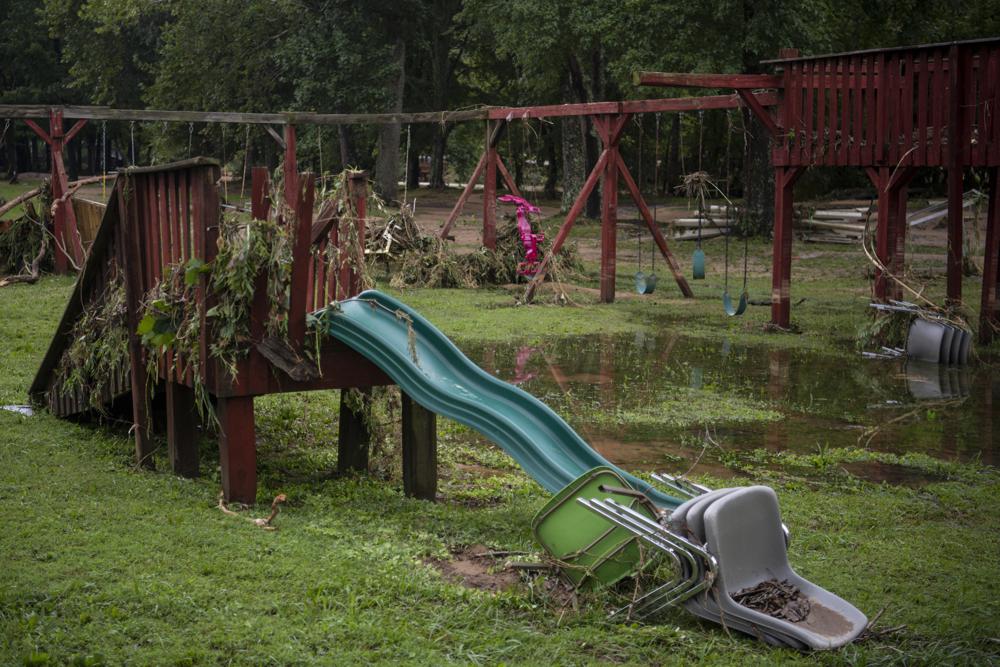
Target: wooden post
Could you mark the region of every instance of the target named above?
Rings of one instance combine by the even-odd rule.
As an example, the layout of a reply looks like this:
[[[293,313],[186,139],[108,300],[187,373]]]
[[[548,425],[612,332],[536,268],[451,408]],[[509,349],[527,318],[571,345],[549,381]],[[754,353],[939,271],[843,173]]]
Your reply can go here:
[[[898,277],[902,277],[904,273],[905,261],[905,242],[908,231],[907,216],[908,188],[906,182],[896,186],[892,191],[894,209],[892,226],[894,243],[892,251],[891,264],[891,272]],[[887,292],[893,299],[902,300],[902,288],[895,280],[887,288]]]
[[[888,269],[892,270],[892,253],[895,243],[895,235],[893,231],[893,225],[895,217],[894,203],[889,186],[890,167],[879,167],[876,171],[878,176],[876,181],[877,199],[876,248],[877,259]],[[880,301],[885,301],[887,297],[887,280],[882,270],[876,270],[875,279],[875,297]]]
[[[617,222],[618,166],[618,158],[619,154],[618,143],[610,134],[610,130],[604,134],[608,138],[605,145],[609,155],[605,168],[602,184],[600,294],[600,300],[604,303],[612,303],[615,297]],[[610,126],[611,120],[607,118],[605,127]]]
[[[256,503],[256,449],[254,419],[253,397],[248,396],[218,398],[216,410],[220,428],[219,439],[220,461],[223,491],[225,500],[251,504]]]
[[[285,206],[292,211],[297,210],[298,180],[296,142],[296,133],[295,126],[289,123],[284,126],[284,150],[283,171]]]
[[[180,383],[168,380],[165,384],[168,455],[171,468],[175,474],[185,477],[195,477],[199,476],[198,433],[197,425],[198,421],[194,390]]]
[[[772,260],[772,324],[785,329],[790,327],[790,295],[793,207],[793,191],[794,183],[802,172],[803,167],[775,167],[775,215]]]
[[[963,217],[964,211],[962,206],[963,184],[963,167],[962,158],[965,138],[964,115],[962,100],[964,93],[964,60],[961,49],[956,43],[949,48],[948,87],[948,106],[949,112],[947,132],[948,140],[947,168],[948,178],[947,188],[948,206],[947,276],[946,303],[960,303],[962,296]]]
[[[68,189],[68,180],[63,157],[64,148],[81,129],[86,124],[86,120],[78,120],[67,133],[63,128],[63,109],[54,107],[49,110],[49,129],[47,133],[33,120],[27,119],[26,124],[48,145],[50,152],[50,185],[53,202],[58,202]],[[66,274],[70,269],[66,251],[72,256],[74,264],[82,268],[85,255],[78,229],[74,210],[70,201],[64,201],[56,204],[53,216],[53,230],[55,238],[54,256],[55,272],[59,274]]]
[[[296,203],[294,209],[296,221],[291,271],[288,323],[288,340],[293,349],[301,349],[305,341],[308,274],[311,261],[310,252],[315,182],[311,174],[306,173],[296,177],[294,181],[302,186],[293,199]]]
[[[497,187],[497,160],[498,156],[496,146],[489,141],[492,123],[488,122],[487,127],[487,143],[484,186],[483,193],[483,234],[482,243],[484,247],[495,250],[496,246],[496,209]]]
[[[135,434],[135,456],[138,465],[150,469],[154,468],[153,451],[149,430],[150,425],[146,397],[145,357],[141,342],[136,332],[139,322],[139,313],[144,293],[142,278],[142,251],[143,243],[139,212],[138,191],[133,181],[126,181],[126,186],[117,190],[119,210],[122,214],[124,278],[126,292],[126,322],[128,329],[128,347],[130,367],[130,390],[133,413],[133,427]]]
[[[267,167],[252,167],[252,174],[251,197],[251,213],[254,219],[261,220],[266,220],[269,214],[271,205],[270,196],[270,179]]]
[[[990,187],[987,220],[981,301],[979,340],[984,345],[993,341],[1000,332],[1000,303],[997,298],[1000,293],[1000,182],[1000,167],[991,167],[990,172]]]
[[[402,408],[403,480],[405,495],[431,501],[436,499],[437,478],[436,415],[411,399],[405,392],[401,392]]]
[[[365,417],[364,408],[370,405],[370,388],[361,388],[353,390],[361,393],[362,408],[356,409],[350,405],[346,389],[341,392],[338,441],[338,471],[342,473],[350,471],[367,471],[369,462],[369,450],[371,437]]]
[[[963,201],[963,170],[960,164],[947,167],[948,176],[947,187],[948,209],[947,234],[947,279],[946,302],[956,304],[961,302],[962,298],[963,220],[964,216]]]

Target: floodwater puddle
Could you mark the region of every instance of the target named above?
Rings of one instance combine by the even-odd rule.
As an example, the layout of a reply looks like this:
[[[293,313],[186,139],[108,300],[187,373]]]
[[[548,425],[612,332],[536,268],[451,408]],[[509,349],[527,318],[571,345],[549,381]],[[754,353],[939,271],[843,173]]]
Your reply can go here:
[[[841,354],[745,345],[736,340],[713,342],[665,331],[655,334],[601,335],[561,338],[528,346],[512,343],[461,346],[472,359],[505,381],[514,382],[552,407],[606,458],[628,469],[703,472],[719,476],[734,475],[720,460],[719,452],[792,452],[805,455],[825,450],[857,448],[900,455],[917,453],[944,460],[975,461],[996,466],[1000,457],[1000,423],[993,427],[1000,376],[983,362],[960,369],[895,360],[867,360],[852,352]],[[916,486],[933,478],[919,468],[873,461],[843,463],[841,469],[863,480]]]

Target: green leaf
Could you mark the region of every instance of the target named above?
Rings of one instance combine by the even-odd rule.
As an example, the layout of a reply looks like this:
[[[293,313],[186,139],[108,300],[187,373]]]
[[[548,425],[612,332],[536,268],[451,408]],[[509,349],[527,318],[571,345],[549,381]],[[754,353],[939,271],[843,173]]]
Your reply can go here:
[[[138,335],[145,336],[153,331],[157,318],[151,315],[146,315],[140,322],[137,328],[136,332]]]

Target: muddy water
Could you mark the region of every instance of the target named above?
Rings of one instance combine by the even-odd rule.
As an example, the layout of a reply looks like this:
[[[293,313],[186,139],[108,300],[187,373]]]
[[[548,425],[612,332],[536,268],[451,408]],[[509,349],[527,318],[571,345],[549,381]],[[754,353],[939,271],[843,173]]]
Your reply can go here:
[[[727,450],[769,449],[814,453],[825,447],[864,447],[901,454],[912,450],[943,459],[976,460],[996,466],[1000,457],[1000,393],[1000,375],[983,363],[959,370],[904,362],[866,360],[855,354],[827,354],[741,345],[737,340],[714,343],[667,332],[656,335],[597,336],[562,339],[542,345],[494,344],[462,347],[472,359],[505,381],[513,382],[549,404],[609,460],[633,469],[685,470],[702,449],[703,425],[673,426],[667,423],[635,428],[625,419],[618,423],[600,416],[656,408],[657,401],[672,393],[698,396],[699,401],[728,397],[779,413],[782,418],[768,421],[722,420],[711,427],[716,441]],[[906,484],[916,481],[907,467],[882,464],[852,464],[851,473],[866,479]],[[717,475],[727,475],[725,465],[703,456],[698,469]]]

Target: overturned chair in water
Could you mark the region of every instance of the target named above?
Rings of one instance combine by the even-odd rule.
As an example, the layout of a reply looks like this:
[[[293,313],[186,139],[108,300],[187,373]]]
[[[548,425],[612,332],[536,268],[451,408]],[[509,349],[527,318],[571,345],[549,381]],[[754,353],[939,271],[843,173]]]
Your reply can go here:
[[[866,616],[848,602],[796,574],[787,559],[788,532],[781,520],[776,493],[768,487],[756,486],[711,490],[678,478],[657,474],[652,477],[671,492],[688,499],[671,511],[651,511],[652,504],[642,499],[642,494],[631,489],[609,469],[593,469],[551,500],[535,519],[535,533],[545,548],[562,562],[575,585],[585,584],[589,578],[597,585],[609,585],[623,578],[624,571],[673,572],[672,576],[615,613],[633,618],[649,618],[670,606],[682,606],[695,615],[759,639],[771,645],[805,651],[836,648],[854,641],[868,625]],[[639,541],[671,565],[653,570],[649,561],[637,556]],[[605,521],[588,524],[570,504],[588,510]],[[567,540],[571,530],[577,534],[577,546],[571,549]]]

